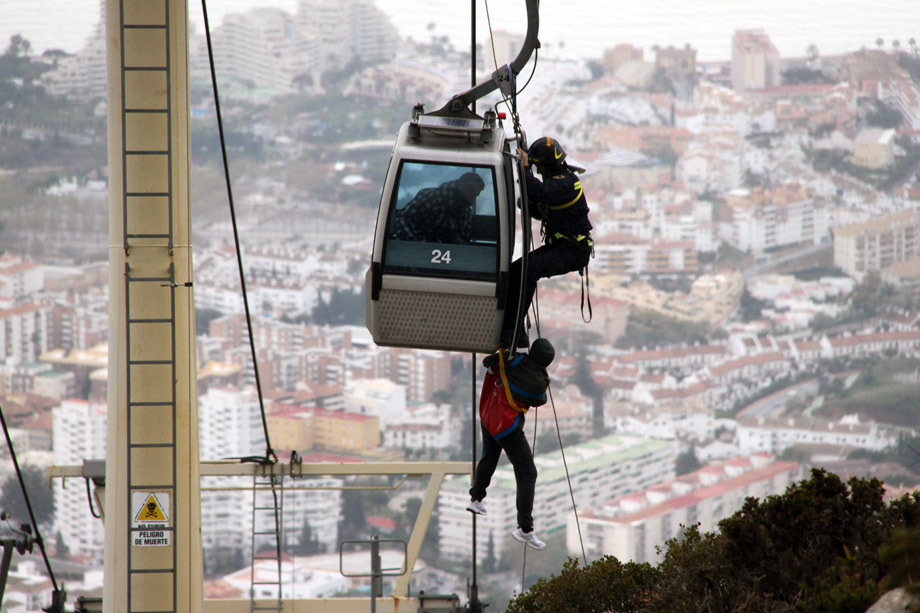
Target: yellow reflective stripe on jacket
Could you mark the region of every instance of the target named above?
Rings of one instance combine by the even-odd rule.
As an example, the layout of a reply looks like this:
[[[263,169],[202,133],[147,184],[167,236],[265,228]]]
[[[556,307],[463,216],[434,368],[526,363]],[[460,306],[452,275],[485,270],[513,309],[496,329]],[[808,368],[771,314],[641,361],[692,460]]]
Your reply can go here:
[[[582,197],[583,193],[583,188],[578,180],[574,185],[578,192],[575,198],[569,202],[561,205],[551,206],[547,206],[551,210],[559,210],[564,209],[574,204]]]

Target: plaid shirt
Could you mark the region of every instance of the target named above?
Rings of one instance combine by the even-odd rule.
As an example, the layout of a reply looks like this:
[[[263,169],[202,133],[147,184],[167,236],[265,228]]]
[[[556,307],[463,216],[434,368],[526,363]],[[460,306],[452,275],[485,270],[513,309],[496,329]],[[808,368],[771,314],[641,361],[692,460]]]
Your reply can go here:
[[[464,244],[469,242],[472,217],[472,201],[462,192],[458,185],[458,180],[453,180],[436,187],[421,189],[405,207],[396,211],[392,234],[395,239],[424,242]]]

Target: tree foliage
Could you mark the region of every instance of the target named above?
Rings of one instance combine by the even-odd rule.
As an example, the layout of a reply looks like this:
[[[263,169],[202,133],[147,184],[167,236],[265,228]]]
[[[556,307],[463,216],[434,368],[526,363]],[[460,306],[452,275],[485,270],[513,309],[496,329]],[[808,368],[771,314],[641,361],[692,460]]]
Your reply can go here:
[[[295,554],[305,556],[323,552],[325,548],[319,540],[318,536],[313,531],[308,521],[304,521],[303,527],[298,537],[297,544],[293,549]]]
[[[334,288],[327,303],[321,296],[312,312],[312,321],[318,325],[362,325],[364,321],[365,298],[364,293],[364,286],[362,285],[359,292]]]
[[[903,117],[899,110],[880,101],[875,101],[873,110],[866,115],[866,121],[869,126],[876,127],[884,129],[889,128],[895,129],[899,127],[903,121]]]
[[[706,324],[696,324],[675,319],[650,310],[640,309],[631,309],[625,333],[615,343],[616,348],[632,348],[643,347],[654,348],[667,345],[682,344],[697,342],[702,343],[706,341],[707,328]]]
[[[914,583],[910,563],[919,556],[920,494],[909,494],[885,504],[883,484],[876,479],[851,479],[847,482],[816,468],[808,479],[789,487],[785,493],[760,500],[748,497],[741,510],[720,522],[720,531],[701,533],[697,525],[686,527],[680,537],[668,541],[662,561],[657,567],[629,562],[624,564],[609,555],[583,568],[572,558],[557,576],[541,580],[509,604],[508,612],[558,611],[599,612],[661,612],[682,611],[775,613],[793,611],[864,612],[885,588]]]
[[[740,303],[740,307],[743,321],[754,321],[759,320],[762,316],[762,312],[766,305],[764,301],[753,296],[746,287],[743,291]]]
[[[43,470],[39,467],[32,465],[23,465],[21,468],[23,480],[36,521],[40,524],[53,520],[54,506],[53,494],[49,486]],[[18,479],[15,474],[11,474],[5,481],[0,489],[0,508],[10,514],[13,520],[22,523],[31,523],[27,505]]]
[[[703,466],[696,455],[694,447],[690,447],[690,448],[678,454],[675,460],[675,472],[676,476],[692,473]]]
[[[548,580],[541,578],[526,592],[510,602],[505,613],[556,613],[562,611],[595,612],[633,612],[644,611],[653,591],[660,582],[660,573],[648,564],[620,563],[614,556],[607,556],[582,569],[577,559],[569,558],[559,574]]]

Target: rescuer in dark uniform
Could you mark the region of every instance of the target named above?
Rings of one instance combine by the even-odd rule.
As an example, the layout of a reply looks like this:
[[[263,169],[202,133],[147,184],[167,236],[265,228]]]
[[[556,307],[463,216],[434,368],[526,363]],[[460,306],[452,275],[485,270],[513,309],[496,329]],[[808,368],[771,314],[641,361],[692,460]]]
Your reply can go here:
[[[560,144],[552,138],[542,137],[532,144],[528,151],[521,153],[526,170],[525,178],[530,217],[542,220],[541,232],[544,244],[530,253],[528,260],[521,313],[523,318],[530,307],[538,280],[580,270],[586,267],[593,252],[593,242],[590,236],[591,224],[588,218],[589,210],[580,181],[575,172],[566,162],[566,153]],[[521,276],[521,260],[517,259],[511,266],[501,341],[503,346],[510,348],[518,304],[518,295]],[[526,347],[529,343],[521,326],[518,336],[518,346]],[[542,180],[532,175],[534,165]]]

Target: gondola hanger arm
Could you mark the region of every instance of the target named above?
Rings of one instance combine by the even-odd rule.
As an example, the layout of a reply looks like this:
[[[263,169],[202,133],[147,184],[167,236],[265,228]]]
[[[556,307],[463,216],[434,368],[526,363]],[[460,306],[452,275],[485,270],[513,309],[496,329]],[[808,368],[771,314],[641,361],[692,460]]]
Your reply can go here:
[[[497,89],[501,89],[507,96],[506,88],[510,88],[514,75],[520,74],[535,50],[541,46],[538,39],[539,23],[538,0],[525,0],[527,15],[527,31],[523,45],[518,55],[511,63],[501,67],[494,71],[489,79],[462,93],[456,95],[442,108],[429,114],[435,116],[445,116],[454,115],[468,110],[471,104]]]

